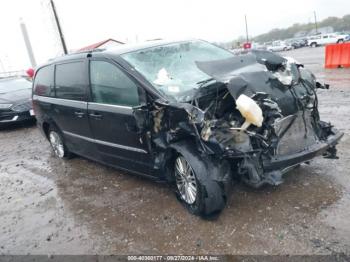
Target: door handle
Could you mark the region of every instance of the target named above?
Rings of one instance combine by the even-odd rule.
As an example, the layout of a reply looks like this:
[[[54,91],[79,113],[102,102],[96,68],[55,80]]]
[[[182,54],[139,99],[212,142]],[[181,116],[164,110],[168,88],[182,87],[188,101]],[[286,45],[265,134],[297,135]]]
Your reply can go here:
[[[83,117],[85,113],[77,111],[73,113],[79,118],[82,118]]]
[[[97,120],[98,120],[102,119],[102,115],[101,114],[91,113],[90,112],[89,116],[96,119]]]

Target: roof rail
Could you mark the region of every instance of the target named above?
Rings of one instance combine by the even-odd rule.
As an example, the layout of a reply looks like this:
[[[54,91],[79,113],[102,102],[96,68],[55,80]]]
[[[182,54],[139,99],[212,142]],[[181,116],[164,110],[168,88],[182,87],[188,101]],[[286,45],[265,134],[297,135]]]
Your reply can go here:
[[[57,60],[55,59],[59,59],[67,57],[81,54],[85,54],[90,55],[95,52],[101,52],[107,50],[102,48],[100,49],[96,49],[85,51],[78,52],[74,52],[59,56],[48,59],[48,62],[51,62]]]
[[[101,52],[107,50],[104,48],[95,48],[95,49],[84,51],[76,52],[68,54],[69,55],[79,54],[83,54],[85,53],[90,54],[96,52]]]

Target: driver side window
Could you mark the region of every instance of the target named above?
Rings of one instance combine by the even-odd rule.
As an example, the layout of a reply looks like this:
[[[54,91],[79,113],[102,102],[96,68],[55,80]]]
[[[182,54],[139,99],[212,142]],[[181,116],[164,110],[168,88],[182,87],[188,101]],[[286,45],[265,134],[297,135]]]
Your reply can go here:
[[[137,85],[116,66],[108,62],[104,61],[96,61],[92,60],[90,63],[90,80],[92,96],[92,101],[98,103],[117,105],[126,106],[134,106],[139,105],[139,100],[138,89]]]

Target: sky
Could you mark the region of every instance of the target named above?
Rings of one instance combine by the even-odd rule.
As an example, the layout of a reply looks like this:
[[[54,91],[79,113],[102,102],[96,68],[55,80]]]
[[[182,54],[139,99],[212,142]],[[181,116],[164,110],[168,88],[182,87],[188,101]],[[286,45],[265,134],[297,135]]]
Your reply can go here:
[[[274,28],[284,28],[296,23],[307,23],[313,21],[313,12],[316,11],[317,19],[321,20],[329,16],[341,16],[350,13],[350,0],[295,0],[291,1],[271,0],[248,0],[244,1],[222,0],[54,0],[68,49],[73,50],[110,38],[129,43],[134,43],[156,38],[169,39],[198,38],[210,41],[229,41],[245,34],[244,16],[247,15],[249,35],[254,36],[264,33]],[[19,25],[21,19],[26,25],[37,64],[44,63],[49,59],[62,54],[62,50],[50,7],[49,0],[0,0],[0,72],[5,71],[22,70],[31,67]]]

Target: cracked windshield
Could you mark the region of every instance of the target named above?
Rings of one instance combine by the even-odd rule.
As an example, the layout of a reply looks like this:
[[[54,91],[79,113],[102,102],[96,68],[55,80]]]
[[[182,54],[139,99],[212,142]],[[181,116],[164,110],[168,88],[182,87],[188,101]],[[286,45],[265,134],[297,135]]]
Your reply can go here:
[[[196,66],[196,61],[210,61],[223,59],[233,57],[233,54],[221,48],[203,41],[190,41],[166,45],[158,46],[124,54],[122,57],[130,63],[137,70],[164,95],[168,98],[178,101],[187,101],[191,99],[202,82],[211,78]]]

